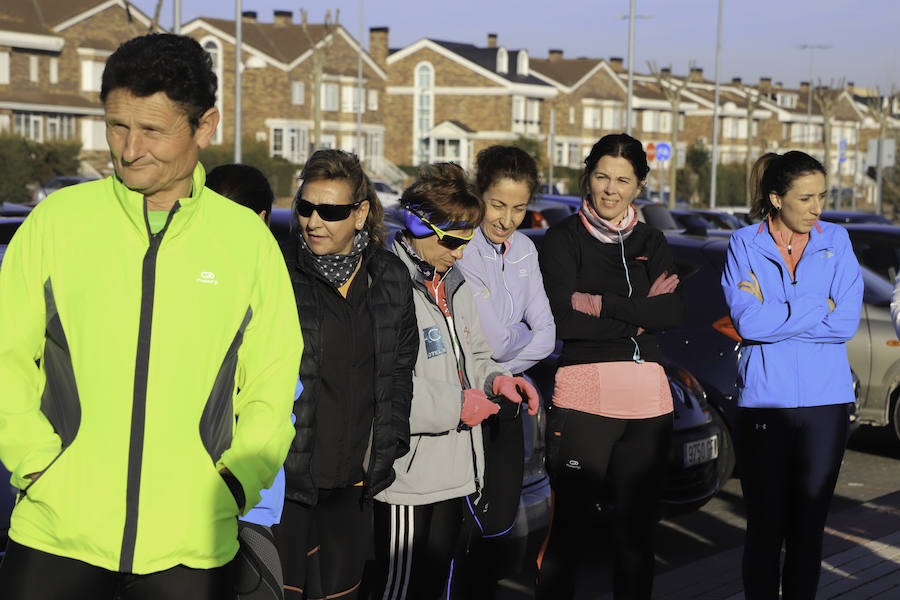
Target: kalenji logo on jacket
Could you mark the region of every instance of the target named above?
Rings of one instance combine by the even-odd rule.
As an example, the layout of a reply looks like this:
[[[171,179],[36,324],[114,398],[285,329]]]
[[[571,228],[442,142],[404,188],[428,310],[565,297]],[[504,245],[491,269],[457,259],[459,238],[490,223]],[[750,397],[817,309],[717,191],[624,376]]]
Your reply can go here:
[[[202,283],[207,284],[218,285],[219,284],[214,273],[206,271],[202,271],[199,278],[196,279],[196,281]]]

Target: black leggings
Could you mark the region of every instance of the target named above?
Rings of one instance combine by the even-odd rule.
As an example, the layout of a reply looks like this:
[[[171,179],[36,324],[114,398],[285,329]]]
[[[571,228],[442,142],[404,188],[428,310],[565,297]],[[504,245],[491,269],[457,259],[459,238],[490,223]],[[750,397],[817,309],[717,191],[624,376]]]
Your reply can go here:
[[[549,536],[541,559],[536,598],[559,600],[573,597],[576,566],[585,546],[598,505],[608,496],[613,505],[613,529],[615,550],[614,573],[614,598],[619,599],[650,599],[654,563],[653,534],[666,466],[672,430],[672,413],[653,418],[628,420],[604,417],[553,406],[548,421],[548,469],[554,494],[553,515]]]
[[[457,498],[435,503],[417,506],[395,505],[375,501],[375,564],[371,580],[372,600],[435,600],[441,598],[452,569],[451,559],[459,541],[463,520],[463,509],[465,498]]]
[[[784,600],[811,600],[815,598],[821,567],[823,535],[826,517],[837,479],[849,432],[849,404],[785,409],[763,408],[742,408],[739,412],[738,458],[740,462],[742,488],[747,510],[747,524],[743,564],[743,581],[747,600],[773,600],[778,598],[780,581]],[[780,576],[780,555],[783,544],[785,548],[784,569]]]
[[[0,597],[18,600],[71,600],[75,599],[110,600],[114,598],[124,600],[220,600],[234,597],[228,565],[212,569],[193,569],[180,565],[160,572],[143,575],[136,575],[114,572],[73,559],[50,554],[10,541],[0,569]]]
[[[358,597],[360,583],[371,541],[371,502],[363,500],[364,486],[351,486],[328,490],[320,489],[316,506],[309,508],[286,498],[280,524],[273,527],[282,565],[286,600],[300,599],[338,598],[349,600]]]

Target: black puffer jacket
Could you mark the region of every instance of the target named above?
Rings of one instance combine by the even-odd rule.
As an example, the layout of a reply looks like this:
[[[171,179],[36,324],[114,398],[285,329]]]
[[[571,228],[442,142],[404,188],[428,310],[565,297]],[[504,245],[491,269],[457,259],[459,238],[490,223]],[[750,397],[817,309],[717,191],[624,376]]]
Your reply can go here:
[[[369,279],[368,302],[374,327],[375,359],[375,405],[373,430],[365,479],[367,496],[372,497],[394,482],[393,462],[409,451],[409,418],[412,395],[412,371],[417,357],[419,340],[412,294],[412,286],[406,266],[392,253],[371,243],[365,251],[364,268]],[[300,378],[304,388],[294,407],[296,435],[291,445],[285,464],[287,498],[310,506],[316,504],[318,489],[311,474],[311,462],[315,439],[314,427],[319,384],[319,362],[322,350],[321,313],[321,295],[330,284],[317,272],[309,255],[299,247],[297,239],[292,237],[281,244],[293,285],[304,341],[304,348],[300,366]]]

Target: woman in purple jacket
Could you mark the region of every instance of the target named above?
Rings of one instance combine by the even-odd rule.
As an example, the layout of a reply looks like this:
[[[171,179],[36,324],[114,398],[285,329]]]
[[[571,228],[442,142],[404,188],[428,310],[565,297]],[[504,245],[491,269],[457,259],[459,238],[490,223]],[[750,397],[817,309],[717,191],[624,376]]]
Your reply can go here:
[[[538,186],[537,168],[533,159],[524,151],[516,147],[492,146],[481,151],[477,156],[476,190],[485,208],[485,217],[458,263],[475,297],[482,330],[493,352],[491,359],[517,376],[551,353],[555,343],[555,327],[538,264],[537,250],[529,238],[517,230],[526,215],[526,209]],[[462,587],[461,596],[468,598],[493,598],[496,580],[503,575],[503,566],[496,558],[491,538],[497,538],[512,528],[517,511],[524,468],[524,444],[522,416],[517,405],[505,402],[504,409],[481,425],[485,455],[485,488],[478,501],[469,503],[467,517],[471,526],[466,559],[458,565],[456,584]]]

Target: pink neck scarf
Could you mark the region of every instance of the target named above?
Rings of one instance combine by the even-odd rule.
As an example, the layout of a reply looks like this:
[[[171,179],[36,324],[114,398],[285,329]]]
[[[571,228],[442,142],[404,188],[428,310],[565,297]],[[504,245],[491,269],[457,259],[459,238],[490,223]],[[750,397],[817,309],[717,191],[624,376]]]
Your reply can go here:
[[[598,215],[589,200],[583,199],[579,216],[582,223],[591,236],[604,243],[618,243],[620,234],[623,240],[629,236],[638,221],[636,212],[633,206],[629,205],[623,218],[616,224],[611,223]]]

